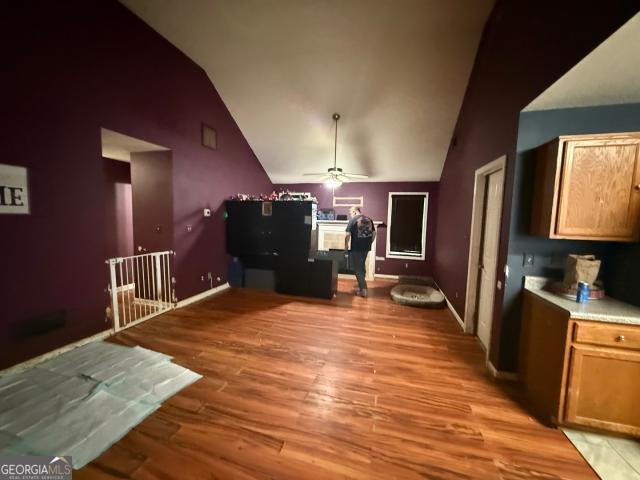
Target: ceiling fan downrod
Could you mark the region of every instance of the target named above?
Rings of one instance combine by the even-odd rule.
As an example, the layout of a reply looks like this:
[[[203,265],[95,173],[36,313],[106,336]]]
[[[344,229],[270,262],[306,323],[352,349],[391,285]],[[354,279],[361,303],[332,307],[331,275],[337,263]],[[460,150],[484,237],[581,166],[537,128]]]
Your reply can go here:
[[[338,122],[339,118],[340,120],[340,116],[338,113],[334,113],[332,116],[335,122],[335,128],[334,149],[334,165],[333,172],[337,171],[337,144]]]

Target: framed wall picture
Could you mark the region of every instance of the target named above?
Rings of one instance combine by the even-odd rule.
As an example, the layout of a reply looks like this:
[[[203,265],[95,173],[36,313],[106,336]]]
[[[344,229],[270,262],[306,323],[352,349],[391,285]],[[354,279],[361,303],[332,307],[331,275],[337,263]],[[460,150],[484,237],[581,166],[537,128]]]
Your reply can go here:
[[[25,167],[2,164],[0,164],[0,214],[30,214],[27,170]]]
[[[339,197],[333,196],[333,207],[363,207],[363,202],[364,198],[363,196],[357,197]]]

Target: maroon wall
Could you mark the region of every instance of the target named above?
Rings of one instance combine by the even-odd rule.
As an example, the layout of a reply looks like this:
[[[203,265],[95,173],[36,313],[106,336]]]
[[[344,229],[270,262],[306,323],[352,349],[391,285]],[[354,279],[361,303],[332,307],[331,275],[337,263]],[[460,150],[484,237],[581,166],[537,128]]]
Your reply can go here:
[[[477,168],[503,155],[507,154],[507,170],[499,262],[501,266],[506,264],[513,178],[513,164],[515,156],[519,113],[523,108],[637,12],[640,5],[637,1],[616,0],[611,2],[553,1],[519,2],[499,0],[485,28],[441,178],[438,223],[437,230],[435,275],[448,298],[461,316],[464,312],[474,174]],[[498,291],[496,296],[491,349],[491,361],[498,365],[503,291]],[[498,279],[504,280],[501,267]]]
[[[435,256],[435,233],[438,198],[438,182],[355,182],[342,184],[336,191],[336,196],[363,196],[364,207],[362,211],[376,221],[387,223],[388,209],[388,192],[429,192],[427,226],[426,255],[425,261],[417,260],[387,259],[377,262],[376,269],[377,273],[396,275],[400,274],[432,276]],[[278,184],[273,186],[279,190],[310,192],[318,199],[318,208],[333,208],[333,192],[323,184],[313,183],[309,184]],[[381,228],[378,233],[377,248],[377,256],[384,257],[386,252],[386,228]],[[336,214],[348,214],[348,207],[336,208]]]
[[[105,217],[106,224],[105,233],[106,249],[105,253],[108,258],[129,256],[133,254],[133,230],[132,207],[131,176],[131,167],[130,163],[107,158],[103,158],[105,185],[105,198],[104,203],[106,212]]]
[[[200,208],[209,207],[217,211],[226,196],[239,191],[268,192],[273,186],[204,71],[116,1],[69,1],[59,2],[14,2],[4,5],[0,21],[0,51],[3,62],[0,90],[0,130],[3,134],[0,150],[1,162],[29,168],[31,215],[0,215],[0,230],[2,315],[0,321],[0,368],[21,361],[110,327],[105,320],[107,270],[104,261],[107,256],[104,181],[100,133],[101,126],[172,149],[173,156],[173,186],[174,248],[177,253],[173,272],[177,280],[177,293],[180,300],[210,287],[199,279],[203,271],[213,271],[214,284],[225,281],[227,258],[224,249],[224,234],[222,214],[203,219]],[[53,311],[64,311],[64,327],[26,338],[15,333],[18,325],[40,322],[38,317]],[[201,123],[217,128],[219,145],[217,152],[200,146]]]

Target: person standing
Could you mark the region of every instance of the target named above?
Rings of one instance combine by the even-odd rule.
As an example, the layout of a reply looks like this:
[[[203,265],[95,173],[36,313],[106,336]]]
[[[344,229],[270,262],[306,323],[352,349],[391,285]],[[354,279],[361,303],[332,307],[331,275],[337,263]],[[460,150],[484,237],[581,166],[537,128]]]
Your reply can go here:
[[[350,207],[350,220],[346,228],[345,249],[348,253],[349,257],[349,268],[354,271],[358,284],[356,295],[363,297],[368,297],[368,289],[365,277],[366,273],[366,259],[376,235],[375,228],[372,219],[364,215],[360,207]]]

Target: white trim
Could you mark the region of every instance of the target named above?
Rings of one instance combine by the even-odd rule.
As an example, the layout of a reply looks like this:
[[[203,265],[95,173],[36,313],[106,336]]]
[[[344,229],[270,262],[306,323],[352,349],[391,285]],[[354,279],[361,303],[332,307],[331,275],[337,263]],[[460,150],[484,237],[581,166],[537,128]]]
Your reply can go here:
[[[123,285],[116,288],[116,291],[119,292],[123,292],[129,290],[134,290],[135,288],[135,283],[131,283],[129,284]]]
[[[463,331],[463,333],[467,333],[465,331],[464,324],[461,318],[458,314],[453,306],[446,296],[444,292],[440,287],[436,281],[434,279],[434,282],[439,291],[442,293],[448,308],[461,327]]]
[[[339,279],[353,279],[355,278],[355,274],[341,273],[339,273],[338,276]]]
[[[176,308],[180,308],[186,306],[204,299],[210,296],[218,293],[230,288],[229,282],[227,282],[218,286],[195,295],[187,298],[176,303]]]
[[[444,293],[443,293],[446,303],[449,309],[459,324],[463,331],[464,333],[464,324],[461,318],[458,314],[453,306]]]
[[[25,361],[0,371],[0,375],[16,373],[32,366],[36,364],[49,359],[76,348],[92,342],[104,340],[104,339],[114,335],[114,330],[109,329],[88,337],[86,337],[77,341],[54,350]]]
[[[487,357],[485,365],[490,372],[493,378],[501,380],[510,381],[514,381],[514,382],[518,381],[518,376],[516,373],[510,372],[501,371],[497,370],[490,360]]]
[[[376,273],[376,278],[387,279],[391,279],[395,280],[399,279],[399,275],[385,274]]]
[[[475,171],[473,201],[469,248],[466,292],[463,328],[466,333],[474,333],[475,327],[475,317],[477,302],[478,272],[484,203],[485,179],[491,174],[501,170],[503,171],[503,195],[500,206],[500,217],[502,222],[502,209],[504,202],[504,186],[506,179],[506,154],[494,160],[479,168]],[[490,347],[486,347],[486,357],[488,360]],[[503,238],[499,238],[499,244]]]
[[[386,241],[386,258],[396,259],[417,260],[425,260],[426,256],[427,217],[428,211],[429,192],[388,192],[387,236]],[[392,208],[392,196],[399,196],[420,195],[424,195],[423,210],[422,241],[422,248],[421,255],[413,255],[405,253],[395,252],[396,253],[390,251],[391,218]]]

